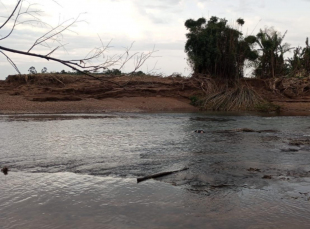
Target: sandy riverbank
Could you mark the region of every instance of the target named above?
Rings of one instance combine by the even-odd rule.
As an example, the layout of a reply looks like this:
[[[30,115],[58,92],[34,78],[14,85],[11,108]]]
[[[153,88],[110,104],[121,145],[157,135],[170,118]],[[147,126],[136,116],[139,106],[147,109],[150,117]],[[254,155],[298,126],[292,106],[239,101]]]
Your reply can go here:
[[[173,111],[184,112],[196,112],[200,110],[190,104],[191,98],[195,97],[204,96],[206,92],[219,90],[220,86],[223,82],[216,82],[212,79],[208,78],[157,77],[151,76],[126,76],[106,77],[102,80],[98,80],[85,76],[53,74],[22,75],[10,76],[4,81],[0,81],[0,114],[14,114],[31,113],[35,114],[60,113],[92,113],[115,112],[169,112]],[[286,80],[270,82],[256,79],[244,79],[242,83],[251,87],[262,97],[266,100],[280,106],[282,112],[294,114],[310,115],[310,79],[289,81]]]
[[[92,113],[115,112],[145,112],[168,111],[193,112],[199,109],[190,105],[190,101],[186,99],[155,97],[132,97],[112,98],[108,98],[100,100],[90,98],[79,101],[60,101],[40,102],[30,101],[21,96],[11,96],[7,94],[2,94],[0,97],[0,114],[15,114],[30,113],[34,114],[67,113]]]

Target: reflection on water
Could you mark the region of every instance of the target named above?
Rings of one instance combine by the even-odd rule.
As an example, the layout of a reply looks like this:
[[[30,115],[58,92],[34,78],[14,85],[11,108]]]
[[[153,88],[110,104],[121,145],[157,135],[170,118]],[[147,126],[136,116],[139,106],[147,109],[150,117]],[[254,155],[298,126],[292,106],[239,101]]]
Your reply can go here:
[[[115,114],[93,115],[36,115],[0,116],[0,167],[7,166],[11,169],[8,176],[1,175],[0,218],[2,228],[245,228],[309,228],[310,186],[310,156],[307,141],[309,137],[310,125],[307,117],[266,117],[246,115],[172,114]],[[189,170],[137,184],[135,178],[155,173],[180,169],[189,166]],[[226,131],[247,128],[259,132]],[[302,145],[293,145],[289,143],[303,139]],[[204,134],[194,133],[198,129],[205,130]],[[262,179],[265,175],[272,179]]]

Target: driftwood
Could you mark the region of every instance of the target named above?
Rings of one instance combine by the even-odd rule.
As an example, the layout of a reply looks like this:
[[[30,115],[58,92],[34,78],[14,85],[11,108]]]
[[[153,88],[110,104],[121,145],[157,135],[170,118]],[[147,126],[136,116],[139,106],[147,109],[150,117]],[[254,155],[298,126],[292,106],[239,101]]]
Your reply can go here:
[[[163,172],[155,174],[150,175],[143,177],[137,178],[137,183],[144,181],[149,179],[156,178],[169,175],[177,172],[188,170],[190,168],[184,168],[180,170],[171,171]]]
[[[236,186],[233,184],[220,184],[218,185],[211,185],[211,188],[220,188],[232,186]]]

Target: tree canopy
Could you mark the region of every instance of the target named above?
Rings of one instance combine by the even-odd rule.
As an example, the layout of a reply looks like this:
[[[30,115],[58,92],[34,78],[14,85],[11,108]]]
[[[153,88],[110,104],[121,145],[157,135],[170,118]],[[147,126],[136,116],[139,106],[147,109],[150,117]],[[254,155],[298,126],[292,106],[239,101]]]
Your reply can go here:
[[[289,71],[290,76],[305,76],[310,75],[310,51],[309,40],[310,39],[306,38],[306,43],[305,41],[306,47],[303,47],[305,48],[299,47],[295,48],[293,52],[293,57],[287,59],[287,62],[288,66],[290,73]]]
[[[256,77],[263,78],[273,78],[277,76],[282,76],[286,74],[287,68],[285,64],[284,54],[290,50],[290,45],[283,42],[286,34],[286,31],[283,36],[277,31],[276,31],[271,27],[260,31],[256,36],[256,44],[258,44],[259,48],[258,50],[260,53],[254,72]]]
[[[257,51],[252,48],[256,41],[255,36],[251,36],[243,37],[242,33],[236,29],[232,28],[227,24],[227,20],[218,18],[214,16],[208,21],[204,18],[200,18],[197,20],[190,19],[185,22],[185,26],[190,32],[186,34],[187,40],[185,47],[185,51],[188,56],[188,62],[193,69],[194,73],[207,74],[221,78],[230,79],[235,79],[242,78],[244,74],[244,64],[246,60],[255,61],[258,57]],[[236,22],[241,26],[244,24],[244,20],[240,18]]]

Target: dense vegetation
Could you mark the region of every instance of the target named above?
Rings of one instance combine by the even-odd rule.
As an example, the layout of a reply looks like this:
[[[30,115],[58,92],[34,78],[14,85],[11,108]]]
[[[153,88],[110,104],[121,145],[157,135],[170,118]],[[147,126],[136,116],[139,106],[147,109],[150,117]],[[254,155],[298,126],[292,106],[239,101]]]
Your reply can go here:
[[[185,51],[188,57],[188,63],[192,67],[194,74],[201,82],[205,96],[201,97],[193,97],[192,103],[199,106],[203,109],[224,110],[255,110],[278,111],[279,107],[274,105],[263,98],[250,86],[244,81],[240,81],[244,76],[244,71],[246,67],[252,68],[254,77],[260,79],[267,79],[266,85],[269,85],[271,91],[283,93],[287,96],[291,96],[295,93],[304,92],[308,85],[301,86],[302,90],[298,90],[297,87],[289,87],[290,83],[286,85],[278,78],[289,77],[309,77],[310,73],[310,50],[308,38],[306,40],[306,47],[291,48],[289,44],[284,42],[286,31],[283,35],[272,28],[260,29],[259,33],[254,36],[244,36],[242,32],[242,27],[246,21],[240,18],[237,20],[236,29],[229,25],[226,20],[215,17],[211,17],[208,22],[204,17],[197,20],[190,19],[185,22],[185,26],[189,32],[186,34],[187,40],[185,47]],[[285,58],[285,54],[293,50],[293,57],[289,58]],[[214,79],[221,79],[220,81],[211,81]],[[278,85],[282,85],[278,90]],[[222,79],[226,80],[221,83]]]
[[[265,79],[286,76],[309,76],[310,72],[310,49],[307,37],[306,48],[298,47],[293,50],[294,54],[292,58],[285,59],[284,55],[292,49],[288,43],[284,43],[286,32],[282,35],[277,31],[272,28],[261,29],[259,33],[255,36],[243,36],[241,31],[245,21],[240,18],[237,21],[238,28],[233,28],[227,24],[227,20],[215,17],[211,17],[208,22],[204,17],[197,20],[189,19],[185,22],[185,27],[190,31],[186,34],[187,40],[185,47],[185,51],[188,56],[188,61],[195,74],[204,74],[223,79],[241,79],[244,75],[245,62],[254,68],[253,74],[257,78]]]
[[[199,18],[197,21],[190,19],[185,22],[185,26],[190,32],[186,34],[187,40],[185,50],[188,56],[188,60],[195,73],[199,73],[217,76],[221,78],[237,79],[243,76],[243,72],[245,60],[249,60],[253,61],[257,59],[258,55],[257,51],[252,48],[256,40],[254,36],[243,37],[241,32],[227,25],[227,20],[223,19],[219,19],[216,17],[212,17],[208,22],[203,18]],[[242,19],[238,19],[238,23],[241,27],[244,22]]]
[[[292,58],[288,58],[287,61],[289,68],[290,72],[288,73],[292,76],[296,76],[300,77],[305,76],[309,76],[310,74],[310,50],[309,41],[307,37],[305,44],[306,44],[306,48],[298,47],[294,49],[294,54]]]
[[[272,78],[285,75],[287,72],[287,66],[285,65],[284,54],[290,50],[290,45],[286,43],[283,44],[283,42],[286,32],[283,36],[278,32],[271,28],[269,29],[261,30],[256,36],[256,44],[258,44],[258,51],[261,53],[255,63],[254,75],[259,78]]]

